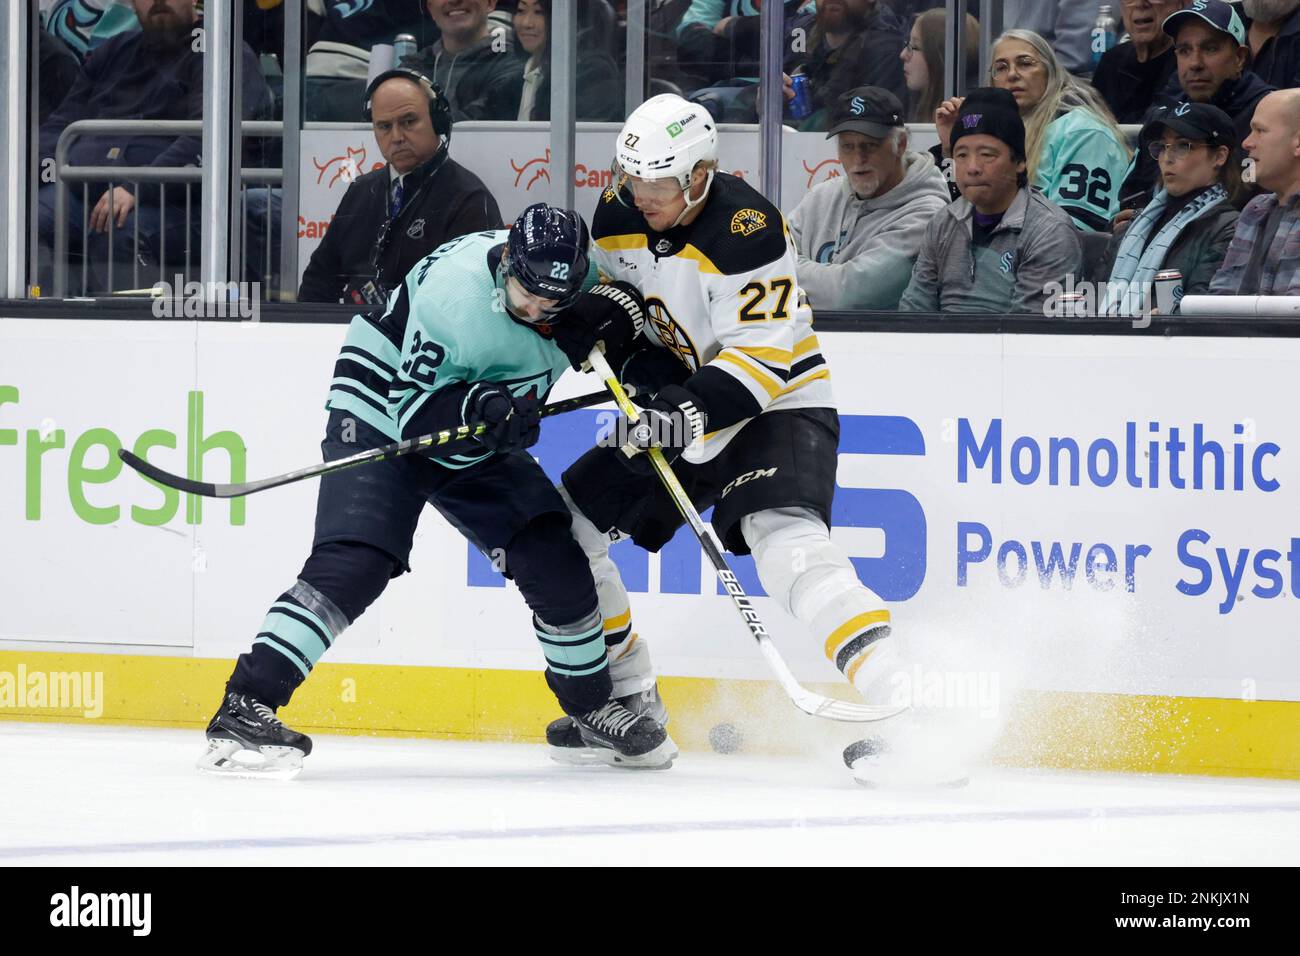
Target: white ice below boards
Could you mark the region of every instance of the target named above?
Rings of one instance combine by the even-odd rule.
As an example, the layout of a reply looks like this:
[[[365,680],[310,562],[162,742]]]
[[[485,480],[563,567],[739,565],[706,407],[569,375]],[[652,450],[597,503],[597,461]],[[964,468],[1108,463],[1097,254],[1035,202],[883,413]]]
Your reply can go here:
[[[983,769],[961,790],[896,792],[867,790],[854,783],[831,753],[805,759],[685,753],[672,770],[654,774],[556,766],[539,745],[440,742],[327,736],[298,779],[288,782],[213,779],[193,769],[199,732],[0,722],[0,759],[14,782],[0,806],[0,865],[504,864],[679,864],[927,865],[940,864],[1293,864],[1300,859],[1300,784],[1272,781]]]

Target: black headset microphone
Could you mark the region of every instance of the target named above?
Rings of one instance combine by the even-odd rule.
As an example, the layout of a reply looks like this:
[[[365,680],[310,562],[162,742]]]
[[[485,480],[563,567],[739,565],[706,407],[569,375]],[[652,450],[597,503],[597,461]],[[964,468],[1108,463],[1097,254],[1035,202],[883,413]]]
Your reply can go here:
[[[450,106],[444,94],[427,76],[416,70],[404,67],[397,67],[381,73],[374,78],[367,88],[363,107],[364,117],[367,122],[373,122],[372,105],[374,93],[383,83],[395,78],[407,79],[417,84],[427,96],[430,118],[435,131],[445,144],[450,137],[452,127]]]
[[[367,88],[363,108],[364,116],[367,122],[373,122],[372,102],[375,92],[383,83],[395,78],[407,79],[417,84],[428,97],[429,116],[434,130],[441,140],[438,149],[430,163],[445,155],[448,151],[452,125],[450,105],[441,90],[424,73],[405,67],[397,67],[376,75]],[[392,238],[392,228],[396,219],[387,218],[375,242],[371,263],[373,278],[360,289],[352,292],[352,299],[358,304],[380,305],[387,299],[387,290],[381,274],[380,261]],[[432,177],[428,175],[405,204],[405,208],[411,208],[422,193]]]

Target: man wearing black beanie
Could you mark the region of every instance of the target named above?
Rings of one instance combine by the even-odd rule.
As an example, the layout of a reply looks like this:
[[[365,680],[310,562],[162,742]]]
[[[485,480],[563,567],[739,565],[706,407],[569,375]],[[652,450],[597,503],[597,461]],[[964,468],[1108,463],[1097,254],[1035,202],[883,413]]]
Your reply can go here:
[[[900,303],[900,311],[933,312],[977,312],[1046,314],[1047,285],[1081,273],[1083,252],[1069,215],[1027,185],[1024,126],[1012,93],[1002,89],[980,88],[969,93],[960,107],[950,138],[953,167],[961,197],[937,213],[929,226],[908,287]]]

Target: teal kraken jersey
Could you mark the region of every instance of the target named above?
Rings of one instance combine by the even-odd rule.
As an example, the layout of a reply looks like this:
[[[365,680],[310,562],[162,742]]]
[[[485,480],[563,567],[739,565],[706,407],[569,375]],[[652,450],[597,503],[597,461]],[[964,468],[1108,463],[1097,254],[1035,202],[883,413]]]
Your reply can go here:
[[[1061,115],[1048,126],[1033,185],[1070,215],[1081,230],[1101,232],[1110,230],[1110,221],[1119,211],[1119,192],[1130,163],[1129,151],[1108,126],[1087,109],[1076,108]]]
[[[354,316],[338,358],[326,407],[352,413],[394,440],[415,437],[405,431],[415,414],[442,389],[455,384],[485,381],[504,383],[518,395],[534,390],[542,401],[568,365],[564,354],[552,340],[511,317],[506,311],[494,277],[509,230],[467,234],[437,248],[410,271],[401,286],[390,295],[385,313]],[[436,460],[447,467],[465,467],[488,457],[485,452]],[[594,269],[587,282],[593,284]]]

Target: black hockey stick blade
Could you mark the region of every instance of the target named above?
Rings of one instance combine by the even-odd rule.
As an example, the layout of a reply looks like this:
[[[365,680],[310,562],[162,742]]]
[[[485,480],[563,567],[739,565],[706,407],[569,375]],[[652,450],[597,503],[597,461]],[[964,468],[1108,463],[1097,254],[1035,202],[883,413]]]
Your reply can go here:
[[[397,442],[360,452],[350,456],[306,467],[268,478],[240,483],[214,483],[197,481],[173,474],[150,463],[126,449],[119,449],[118,454],[121,460],[145,477],[161,485],[199,496],[213,498],[236,498],[364,464],[396,457],[427,449],[438,448],[471,439],[483,429],[481,425],[474,428],[464,426]],[[608,392],[600,391],[549,404],[540,409],[540,417],[547,417],[611,401]]]

